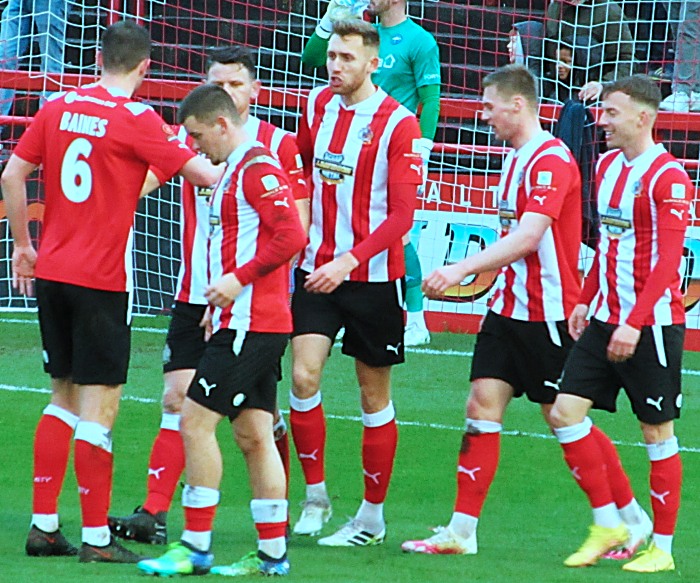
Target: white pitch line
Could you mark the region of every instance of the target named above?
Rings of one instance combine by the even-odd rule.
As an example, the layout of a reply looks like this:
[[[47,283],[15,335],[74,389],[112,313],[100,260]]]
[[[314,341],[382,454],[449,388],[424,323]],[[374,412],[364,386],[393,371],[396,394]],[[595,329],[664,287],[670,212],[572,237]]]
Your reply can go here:
[[[464,432],[464,426],[454,426],[436,423],[427,423],[416,421],[397,420],[396,423],[400,426]],[[10,385],[6,384],[0,384],[0,391],[48,394],[51,392],[49,389]],[[518,437],[524,437],[536,439],[554,439],[553,435],[532,432],[518,431],[501,431],[502,435]],[[149,398],[138,397],[129,395],[123,395],[121,400],[136,402],[142,404],[159,404],[160,400]],[[338,415],[326,413],[326,418],[336,420],[343,421],[362,422],[361,416]],[[640,442],[628,442],[613,440],[614,444],[619,446],[640,447],[645,447],[645,444]],[[692,453],[700,453],[700,448],[679,446],[679,450],[683,452]],[[290,412],[286,410],[281,410],[285,415]]]
[[[412,348],[408,347],[404,349],[406,353],[433,355],[442,356],[451,356],[472,358],[474,352],[468,351],[459,351],[450,349],[444,350],[440,350],[428,348]],[[166,334],[168,330],[164,328],[144,327],[132,327],[133,331],[138,332]],[[0,318],[0,323],[32,324],[37,325],[39,321],[33,320]],[[682,374],[689,376],[700,376],[700,371],[691,369],[682,369]],[[333,347],[340,347],[341,343],[335,343]]]

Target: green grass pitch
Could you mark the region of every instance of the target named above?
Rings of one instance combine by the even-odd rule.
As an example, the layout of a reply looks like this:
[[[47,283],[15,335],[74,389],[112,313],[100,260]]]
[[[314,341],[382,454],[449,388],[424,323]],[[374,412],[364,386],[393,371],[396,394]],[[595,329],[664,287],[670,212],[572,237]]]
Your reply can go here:
[[[674,552],[677,568],[674,573],[645,576],[622,572],[619,563],[604,561],[589,569],[565,569],[561,561],[583,541],[591,517],[586,501],[566,469],[558,445],[549,436],[537,406],[521,399],[513,402],[507,412],[500,467],[483,512],[479,530],[479,554],[475,556],[409,556],[399,551],[402,540],[430,535],[428,528],[448,522],[454,498],[456,458],[460,440],[473,336],[436,333],[429,349],[409,351],[406,364],[394,369],[394,399],[400,423],[398,456],[386,506],[387,543],[375,548],[327,549],[316,546],[313,539],[293,537],[289,551],[292,567],[290,582],[441,582],[596,583],[649,580],[660,581],[700,581],[700,529],[700,432],[699,413],[700,354],[686,353],[684,361],[684,413],[677,426],[685,468],[683,494]],[[42,373],[38,328],[33,315],[0,314],[0,400],[3,409],[0,418],[0,581],[34,582],[143,581],[133,565],[81,565],[74,558],[26,558],[23,548],[31,511],[32,442],[35,425],[47,399],[48,378]],[[112,512],[127,513],[143,500],[148,454],[159,423],[161,385],[160,362],[166,318],[142,318],[135,322],[130,376],[114,433],[115,471]],[[328,532],[354,513],[362,496],[359,403],[352,362],[335,348],[324,376],[323,393],[328,422],[327,481],[333,499],[334,513]],[[255,548],[255,533],[249,511],[249,490],[245,468],[226,424],[221,424],[220,435],[225,467],[221,505],[216,518],[213,549],[218,563],[229,563]],[[596,413],[595,420],[617,443],[639,501],[649,510],[648,463],[638,426],[622,396],[618,415]],[[70,468],[59,506],[64,533],[77,544],[80,530],[77,488]],[[304,490],[299,464],[292,462],[291,513],[296,519]],[[170,540],[176,540],[183,523],[178,493],[168,521]],[[287,408],[289,361],[280,388],[281,407]],[[131,549],[157,555],[161,548],[130,544]]]

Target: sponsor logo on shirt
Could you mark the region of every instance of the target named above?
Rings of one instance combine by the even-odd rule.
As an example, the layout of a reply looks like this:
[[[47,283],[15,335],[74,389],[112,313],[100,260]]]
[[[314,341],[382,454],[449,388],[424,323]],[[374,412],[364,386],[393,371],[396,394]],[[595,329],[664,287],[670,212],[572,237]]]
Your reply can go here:
[[[517,218],[515,210],[508,208],[508,200],[501,200],[499,204],[499,220],[503,231],[508,231],[511,227],[513,223]]]
[[[392,45],[396,45],[400,44],[403,40],[403,38],[401,34],[397,34],[391,37],[391,41]]]
[[[631,228],[632,225],[630,220],[622,218],[622,209],[611,207],[609,206],[604,214],[602,214],[600,218],[602,226],[604,225],[609,235],[613,238],[619,238],[626,230]]]
[[[344,154],[337,154],[326,152],[322,158],[316,158],[314,162],[314,167],[319,169],[321,178],[325,183],[332,184],[340,184],[344,182],[346,176],[353,176],[353,168],[342,163],[344,159]]]

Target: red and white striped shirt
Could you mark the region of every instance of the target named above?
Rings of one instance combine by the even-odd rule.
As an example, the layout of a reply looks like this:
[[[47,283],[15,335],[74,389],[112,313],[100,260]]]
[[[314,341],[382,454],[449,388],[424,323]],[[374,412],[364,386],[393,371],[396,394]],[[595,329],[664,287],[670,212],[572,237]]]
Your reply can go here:
[[[202,305],[207,304],[204,291],[209,282],[206,264],[207,240],[209,233],[209,197],[212,189],[199,189],[182,179],[180,220],[181,234],[181,261],[175,296],[176,301]],[[304,177],[302,161],[293,135],[269,123],[250,115],[244,126],[248,135],[272,151],[279,159],[290,180],[295,200],[308,199],[309,194]],[[190,146],[191,141],[181,126],[178,136]]]
[[[310,272],[348,252],[352,253],[361,264],[349,274],[348,280],[371,282],[394,281],[405,274],[402,237],[411,227],[418,186],[422,184],[422,161],[415,145],[421,134],[415,116],[379,88],[371,97],[351,106],[344,105],[341,96],[333,94],[329,88],[323,87],[311,91],[299,128],[298,143],[311,189],[311,223],[308,244],[300,260],[301,269]]]
[[[537,322],[547,321],[551,322],[566,320],[577,302],[580,292],[580,279],[578,271],[578,256],[581,240],[581,180],[577,163],[564,143],[543,130],[517,151],[511,151],[505,161],[499,187],[500,206],[499,211],[503,236],[516,229],[523,214],[527,212],[543,214],[553,219],[551,227],[546,230],[536,251],[504,268],[499,276],[491,309],[498,314],[518,320]]]
[[[215,308],[213,315],[214,332],[224,328],[246,331],[273,333],[289,333],[293,329],[288,297],[289,287],[289,260],[305,245],[306,239],[293,198],[291,182],[275,156],[259,142],[249,141],[235,149],[227,161],[227,168],[211,197],[209,224],[208,265],[212,283],[218,281],[224,274],[233,273],[244,288],[231,305],[225,308]]]
[[[594,304],[593,317],[601,321],[618,325],[624,323],[634,326],[680,324],[686,321],[680,286],[679,266],[683,250],[683,239],[689,216],[689,204],[692,197],[692,185],[686,172],[674,157],[659,143],[629,162],[620,149],[611,151],[600,158],[597,168],[598,209],[601,220],[600,239],[593,268],[586,281],[581,303]]]

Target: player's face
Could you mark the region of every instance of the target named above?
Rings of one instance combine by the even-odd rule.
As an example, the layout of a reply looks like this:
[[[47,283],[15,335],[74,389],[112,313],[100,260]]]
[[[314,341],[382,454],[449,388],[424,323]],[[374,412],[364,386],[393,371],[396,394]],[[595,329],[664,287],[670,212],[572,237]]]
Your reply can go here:
[[[369,7],[368,5],[367,11],[372,17],[379,16],[386,12],[390,9],[392,4],[391,0],[370,0]]]
[[[482,120],[492,128],[497,139],[509,141],[515,131],[513,116],[515,113],[515,107],[512,99],[504,99],[498,92],[496,86],[492,85],[485,88],[482,99],[483,108],[481,114]]]
[[[207,77],[207,82],[221,87],[227,92],[234,102],[238,112],[244,119],[247,115],[251,101],[258,97],[260,86],[260,82],[254,79],[249,70],[240,64],[236,63],[225,64],[219,63],[214,63],[209,70]]]
[[[361,36],[355,34],[343,37],[332,35],[329,42],[327,54],[327,68],[329,76],[329,85],[332,92],[344,96],[351,96],[362,86],[376,68],[378,59],[371,49],[364,46]]]
[[[194,150],[202,153],[215,165],[223,162],[227,159],[228,155],[225,148],[226,144],[224,140],[225,132],[225,127],[218,121],[211,125],[198,121],[195,117],[190,116],[183,122],[187,132],[194,141]]]
[[[625,148],[635,144],[640,138],[644,125],[642,119],[642,108],[631,99],[629,95],[619,92],[615,92],[606,96],[602,104],[603,112],[598,124],[604,129],[606,142],[609,148]]]

